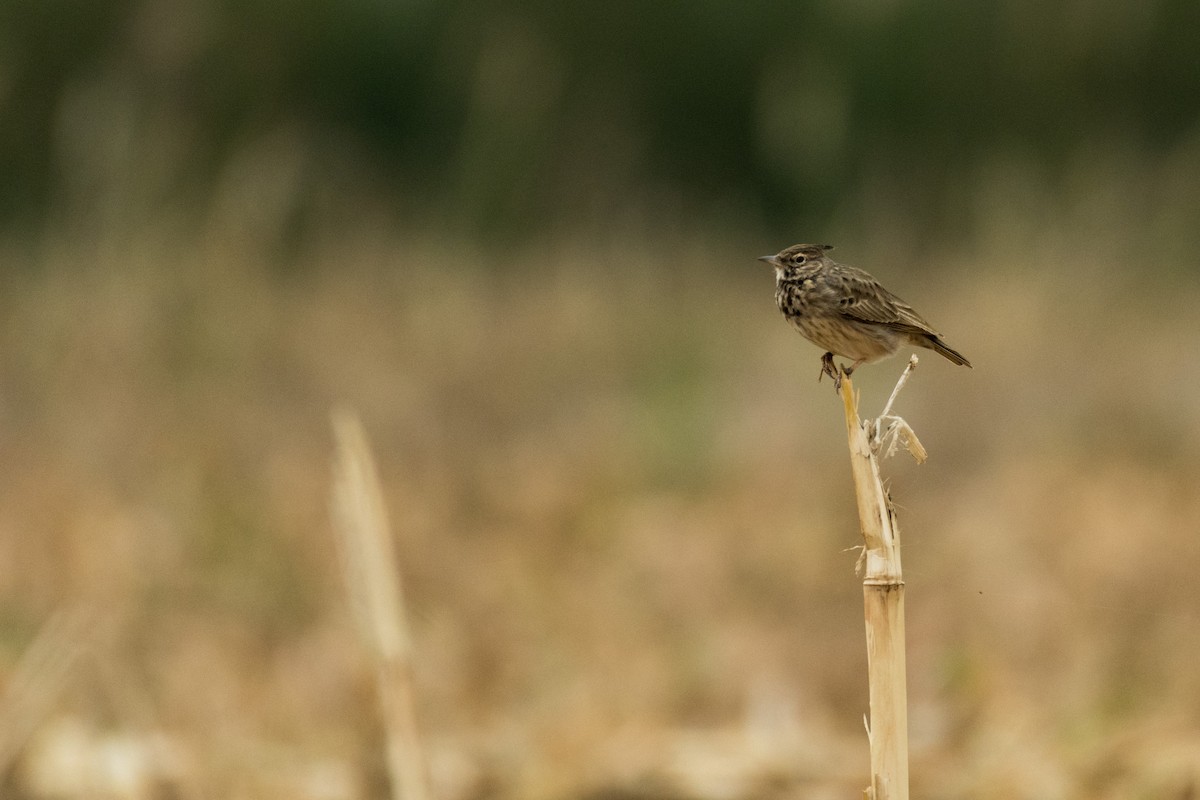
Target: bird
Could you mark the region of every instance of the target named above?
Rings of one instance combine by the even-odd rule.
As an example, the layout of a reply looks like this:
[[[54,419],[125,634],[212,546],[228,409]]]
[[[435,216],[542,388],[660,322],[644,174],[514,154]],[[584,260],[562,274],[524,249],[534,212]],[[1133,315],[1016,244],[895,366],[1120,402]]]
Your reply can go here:
[[[933,350],[957,365],[973,367],[968,359],[945,343],[941,336],[908,304],[882,286],[866,271],[836,262],[826,254],[833,246],[818,244],[796,244],[774,255],[758,258],[774,267],[776,274],[775,302],[788,323],[807,339],[825,350],[818,382],[826,374],[832,378],[836,388],[840,388],[841,379],[833,360],[834,355],[851,359],[853,363],[840,369],[848,377],[860,366],[894,355],[904,344]]]

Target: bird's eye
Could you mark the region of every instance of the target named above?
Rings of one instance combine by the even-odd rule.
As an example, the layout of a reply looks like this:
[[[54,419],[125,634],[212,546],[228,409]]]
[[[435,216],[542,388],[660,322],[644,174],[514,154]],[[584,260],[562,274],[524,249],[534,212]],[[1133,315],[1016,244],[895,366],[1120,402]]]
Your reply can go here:
[[[803,255],[796,255],[793,259],[795,264],[802,264],[806,262],[807,258]]]

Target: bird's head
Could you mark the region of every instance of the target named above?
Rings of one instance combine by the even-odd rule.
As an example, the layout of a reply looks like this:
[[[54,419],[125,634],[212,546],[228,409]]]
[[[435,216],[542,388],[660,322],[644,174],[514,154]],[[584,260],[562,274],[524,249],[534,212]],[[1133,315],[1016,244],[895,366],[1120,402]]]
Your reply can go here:
[[[787,248],[772,256],[765,256],[757,259],[773,266],[779,279],[784,280],[796,277],[802,270],[823,264],[826,259],[825,252],[832,249],[832,245],[808,244],[798,244]]]

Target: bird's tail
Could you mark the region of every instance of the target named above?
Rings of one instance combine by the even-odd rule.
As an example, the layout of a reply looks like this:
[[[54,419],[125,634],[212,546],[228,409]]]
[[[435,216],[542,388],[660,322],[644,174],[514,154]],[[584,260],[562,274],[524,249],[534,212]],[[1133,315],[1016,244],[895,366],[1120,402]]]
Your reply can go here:
[[[937,335],[930,335],[926,346],[943,356],[955,364],[964,366],[971,368],[972,366],[968,359],[960,353],[946,345]]]

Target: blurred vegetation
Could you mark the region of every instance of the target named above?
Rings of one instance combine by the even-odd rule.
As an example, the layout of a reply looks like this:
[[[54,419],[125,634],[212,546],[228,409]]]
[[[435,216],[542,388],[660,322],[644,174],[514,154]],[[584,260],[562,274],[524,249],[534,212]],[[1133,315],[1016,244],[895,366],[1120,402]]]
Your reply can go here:
[[[915,790],[921,797],[1014,800],[1195,796],[1200,776],[1200,596],[1194,582],[1200,530],[1200,279],[1200,6],[1193,2],[961,0],[499,2],[352,0],[0,0],[0,748],[0,796],[27,799],[202,797],[362,800],[384,796],[378,699],[344,599],[328,517],[330,408],[343,403],[360,413],[378,457],[413,622],[415,692],[438,800],[672,797],[705,800],[858,797],[866,767],[861,589],[852,576],[857,532],[837,400],[816,378],[818,353],[779,320],[759,256],[799,240],[827,240],[913,303],[977,365],[969,372],[926,358],[898,407],[932,454],[928,466],[887,463],[905,534]],[[877,409],[900,368],[895,361],[856,374],[866,411]]]
[[[134,170],[143,196],[122,199],[151,210],[170,203],[186,209],[210,195],[226,169],[244,169],[247,151],[285,151],[292,235],[332,206],[370,195],[399,219],[443,227],[459,239],[512,242],[563,229],[697,220],[730,233],[752,228],[780,241],[839,222],[870,227],[879,196],[904,208],[900,216],[918,242],[973,235],[970,197],[990,172],[1018,164],[1056,191],[1068,186],[1077,159],[1133,158],[1138,169],[1156,170],[1179,147],[1195,148],[1200,126],[1200,61],[1194,56],[1200,6],[1189,0],[1110,0],[1100,3],[957,0],[906,2],[616,0],[608,3],[328,0],[112,0],[8,0],[0,5],[0,218],[9,229],[25,229],[55,211],[75,214]]]

